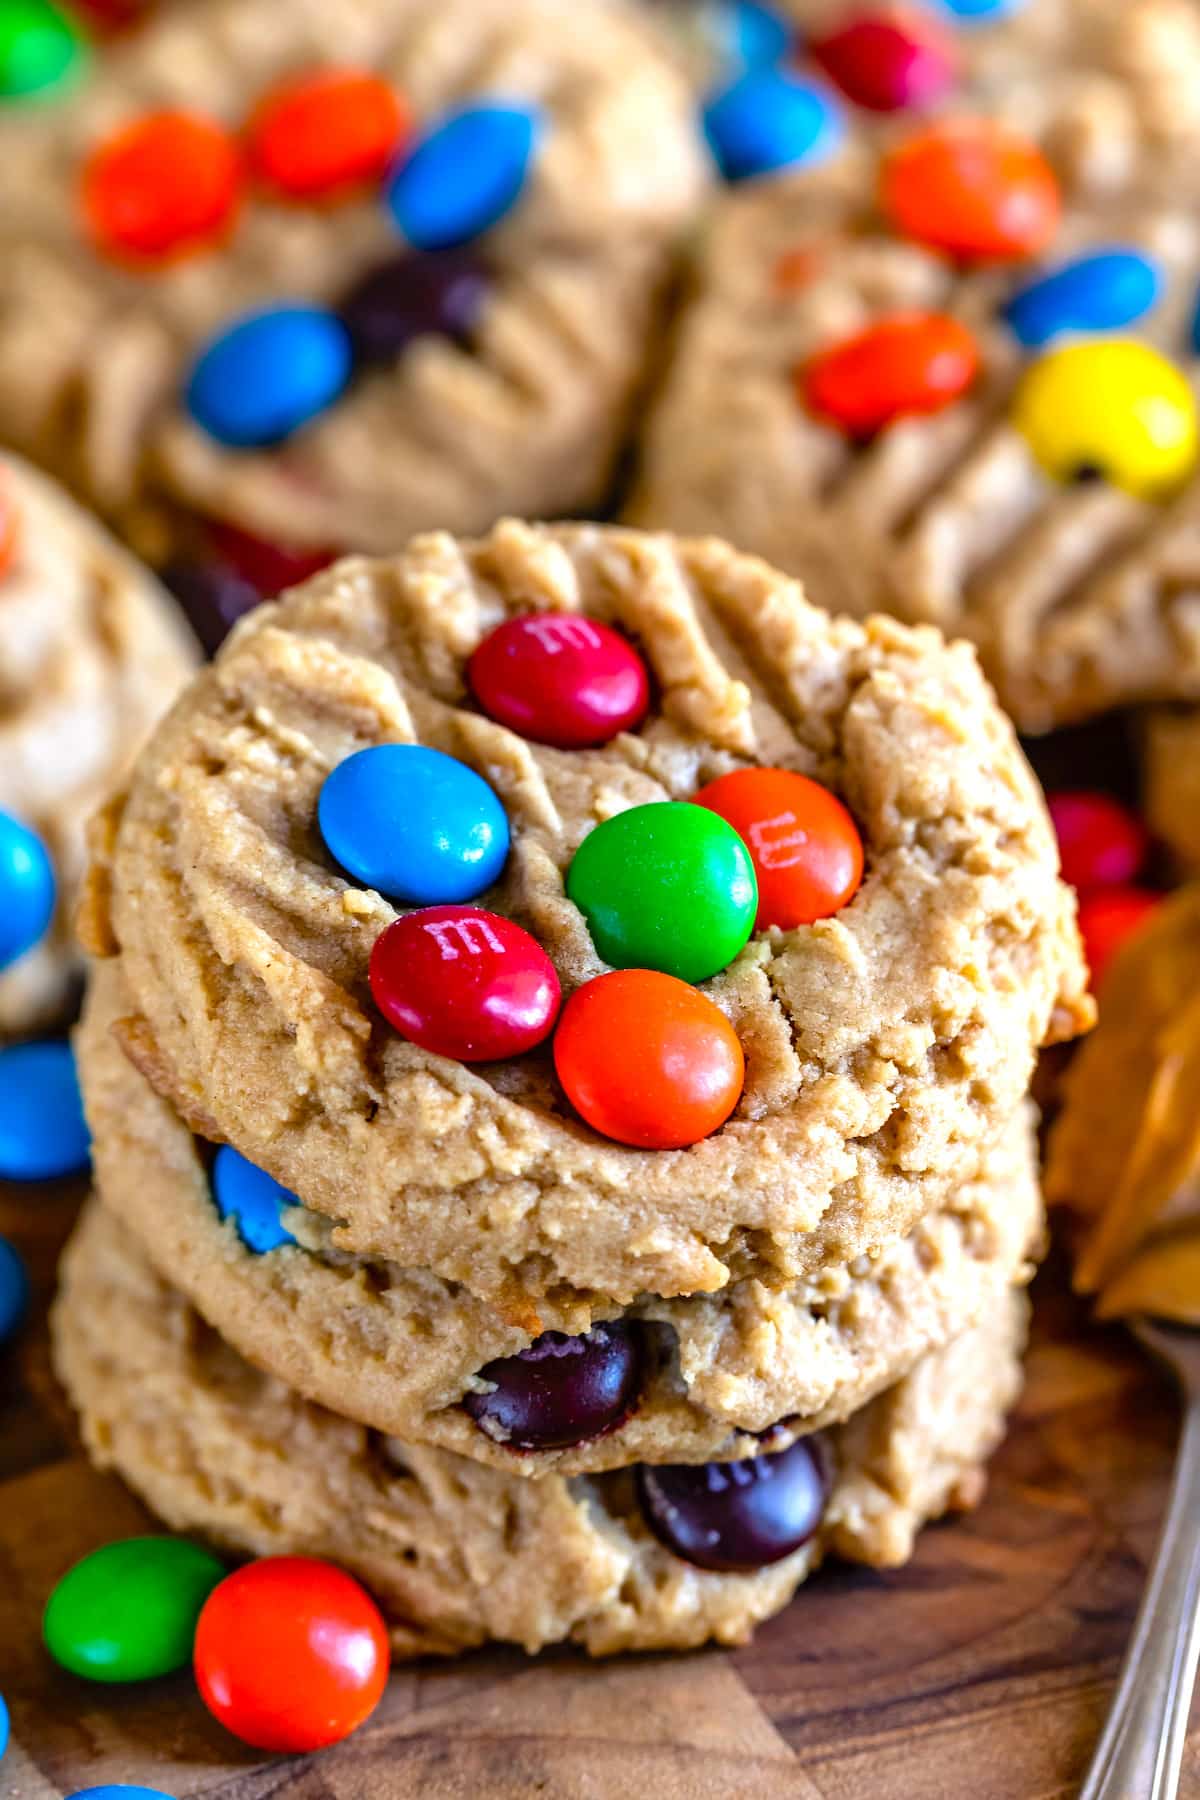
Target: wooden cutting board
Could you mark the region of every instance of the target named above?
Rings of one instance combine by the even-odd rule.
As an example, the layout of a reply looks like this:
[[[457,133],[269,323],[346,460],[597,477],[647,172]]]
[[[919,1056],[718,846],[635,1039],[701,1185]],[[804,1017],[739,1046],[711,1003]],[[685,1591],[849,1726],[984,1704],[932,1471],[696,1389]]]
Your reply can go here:
[[[123,1781],[208,1800],[527,1800],[758,1800],[1071,1800],[1100,1725],[1156,1532],[1171,1462],[1177,1411],[1171,1391],[1118,1334],[1092,1331],[1053,1270],[1041,1276],[1028,1388],[979,1513],[926,1531],[913,1564],[896,1574],[826,1570],[746,1650],[591,1664],[572,1652],[529,1659],[509,1650],[400,1669],[371,1723],[347,1743],[308,1761],[272,1762],[240,1748],[207,1717],[185,1676],[131,1690],[92,1688],[55,1670],[39,1645],[39,1614],[52,1583],[73,1560],[99,1543],[146,1528],[146,1515],[119,1483],[89,1470],[49,1371],[43,1317],[56,1255],[79,1199],[77,1190],[0,1187],[0,1229],[27,1254],[39,1293],[35,1320],[0,1363],[0,1685],[13,1715],[14,1741],[0,1767],[0,1800],[59,1800],[84,1786]],[[1182,1792],[1200,1800],[1200,1715],[1187,1754]]]

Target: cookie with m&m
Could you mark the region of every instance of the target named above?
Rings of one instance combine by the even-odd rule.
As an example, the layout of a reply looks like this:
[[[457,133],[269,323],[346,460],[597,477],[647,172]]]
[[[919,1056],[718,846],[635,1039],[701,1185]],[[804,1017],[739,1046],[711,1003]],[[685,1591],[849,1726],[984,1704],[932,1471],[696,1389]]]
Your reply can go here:
[[[431,524],[479,530],[509,511],[543,516],[594,509],[606,494],[632,396],[642,383],[674,249],[710,180],[690,87],[648,21],[629,8],[584,0],[564,33],[556,0],[451,0],[447,7],[368,0],[348,19],[316,0],[298,0],[282,22],[274,0],[215,0],[211,6],[165,7],[99,65],[53,129],[0,130],[5,156],[0,293],[0,434],[53,465],[152,556],[190,565],[171,571],[199,611],[236,613],[233,577],[268,595],[287,585],[287,559],[392,549]],[[283,559],[281,578],[261,586],[226,540],[231,527]]]

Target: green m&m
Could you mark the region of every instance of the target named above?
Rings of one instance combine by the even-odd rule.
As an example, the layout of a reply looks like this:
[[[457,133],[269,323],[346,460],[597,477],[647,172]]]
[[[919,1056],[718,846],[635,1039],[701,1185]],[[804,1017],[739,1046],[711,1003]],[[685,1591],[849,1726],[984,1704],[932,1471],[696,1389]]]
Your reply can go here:
[[[757,907],[757,883],[749,850],[731,826],[715,812],[685,802],[661,802],[634,807],[602,823],[583,841],[570,866],[566,886],[568,897],[584,912],[597,953],[613,968],[639,968],[658,971],[698,984],[726,967],[744,946],[754,926]]]
[[[191,1661],[196,1624],[207,1597],[227,1572],[220,1559],[186,1540],[162,1536],[146,1536],[110,1543],[87,1556],[72,1567],[53,1590],[45,1610],[42,1635],[53,1659],[73,1673],[98,1682],[119,1683],[146,1680],[176,1671]]]
[[[68,15],[49,0],[0,0],[0,101],[33,98],[66,83],[78,73],[86,53],[83,37]]]

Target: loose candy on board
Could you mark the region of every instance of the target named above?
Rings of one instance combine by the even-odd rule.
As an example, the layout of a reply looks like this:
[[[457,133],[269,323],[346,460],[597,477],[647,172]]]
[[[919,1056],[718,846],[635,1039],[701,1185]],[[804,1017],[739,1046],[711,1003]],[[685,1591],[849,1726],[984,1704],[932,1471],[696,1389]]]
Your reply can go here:
[[[214,1202],[221,1218],[232,1220],[244,1245],[255,1254],[264,1254],[297,1241],[281,1220],[284,1212],[301,1204],[296,1195],[227,1144],[217,1150],[212,1169],[212,1189]]]
[[[555,1066],[562,1086],[573,1106],[596,1132],[628,1146],[659,1150],[684,1148],[719,1130],[736,1107],[745,1079],[744,1054],[731,1023],[706,995],[673,977],[641,968],[606,973],[578,988],[565,1005],[554,1041]]]
[[[493,280],[482,258],[470,246],[437,251],[406,251],[369,270],[340,302],[338,312],[353,342],[356,358],[362,367],[393,362],[419,338],[438,335],[460,345],[468,342],[481,318]]]
[[[848,810],[829,789],[798,772],[771,768],[745,768],[718,778],[697,792],[694,804],[709,808],[725,819],[745,842],[753,861],[759,893],[755,929],[792,929],[834,914],[849,902],[861,883],[864,863],[863,841]]]
[[[858,439],[868,437],[907,415],[936,413],[966,393],[978,377],[980,358],[976,340],[965,324],[947,313],[908,313],[886,318],[817,354],[798,375],[801,394],[810,409]]]
[[[211,245],[228,231],[239,207],[243,179],[241,155],[235,140],[219,122],[198,113],[164,109],[135,119],[98,144],[87,160],[82,174],[81,203],[87,227],[99,248],[114,258],[159,262]]]
[[[710,809],[685,802],[655,802],[631,808],[600,823],[583,841],[568,868],[566,894],[583,913],[599,956],[613,968],[655,970],[692,983],[704,981],[730,964],[752,934],[758,899],[752,856],[734,829]]]
[[[304,1556],[277,1556],[255,1561],[227,1576],[207,1598],[195,1634],[194,1671],[201,1696],[214,1717],[229,1731],[254,1748],[280,1753],[308,1753],[340,1741],[361,1725],[375,1708],[386,1686],[390,1653],[386,1627],[375,1603],[355,1579],[334,1565]]]
[[[936,123],[906,139],[885,157],[881,180],[881,200],[885,214],[897,232],[966,263],[1020,260],[1038,254],[1052,239],[1058,227],[1061,207],[1058,183],[1047,160],[1033,143],[993,121],[974,119]]]
[[[0,1049],[0,1178],[12,1180],[47,1180],[82,1171],[89,1161],[90,1143],[72,1051],[65,1041],[42,1041],[13,1045]]]
[[[289,79],[266,96],[260,103],[248,127],[248,155],[257,179],[286,196],[298,200],[328,200],[384,178],[410,125],[406,111],[391,84],[372,72],[348,68],[328,68]]]
[[[1081,897],[1079,908],[1079,926],[1093,989],[1100,990],[1110,964],[1122,947],[1154,914],[1162,904],[1163,895],[1156,891],[1134,885],[1121,885],[1096,890]]]
[[[45,1610],[42,1629],[46,1647],[56,1662],[75,1674],[100,1683],[124,1683],[156,1678],[184,1667],[191,1661],[195,1633],[202,1607],[227,1572],[218,1557],[180,1537],[143,1536],[107,1544],[76,1563],[54,1587]]]
[[[832,32],[809,40],[806,47],[809,54],[848,98],[865,109],[886,112],[931,105],[952,87],[957,74],[954,42],[932,14],[894,7],[886,11],[857,13]]]
[[[836,98],[822,83],[787,69],[757,68],[744,73],[709,99],[703,117],[705,134],[720,172],[730,183],[763,176],[787,167],[807,166],[827,161],[840,147],[844,134],[844,121]]]
[[[56,903],[56,882],[50,856],[40,837],[29,827],[8,813],[0,811],[0,970],[6,968],[38,943],[50,927]]]
[[[186,385],[186,405],[195,423],[216,441],[233,449],[274,446],[321,414],[341,396],[352,375],[352,348],[348,332],[337,315],[317,305],[296,304],[271,307],[242,316],[214,337],[196,359]]]
[[[470,658],[467,678],[481,707],[491,717],[527,739],[562,748],[581,748],[604,745],[621,732],[635,729],[649,706],[649,679],[644,662],[632,645],[616,631],[599,621],[572,614],[535,613],[510,618],[487,635]]]
[[[1155,260],[1139,251],[1107,248],[1082,255],[1051,270],[1018,291],[1004,307],[1004,318],[1020,342],[1028,347],[1041,347],[1062,333],[1112,331],[1133,323],[1157,304],[1163,285],[1162,271]]]
[[[1135,813],[1105,793],[1080,790],[1064,790],[1049,794],[1046,802],[1056,831],[1063,877],[1080,893],[1136,882],[1149,858],[1150,840],[1146,827]]]
[[[66,10],[48,0],[0,0],[0,102],[55,96],[80,74],[87,58],[83,37]]]
[[[1072,343],[1047,351],[1024,371],[1013,399],[1012,419],[1039,465],[1056,480],[1068,481],[1082,475],[1098,475],[1141,498],[1161,498],[1179,487],[1193,472],[1197,459],[1198,435],[1196,399],[1184,375],[1156,349],[1137,340],[1113,338]]]
[[[466,106],[442,121],[412,145],[387,185],[386,201],[398,229],[413,248],[430,251],[452,248],[476,238],[503,219],[519,199],[529,176],[542,125],[535,108],[485,103]]]
[[[508,856],[510,837],[507,817],[498,796],[483,778],[465,764],[434,749],[409,743],[369,747],[343,760],[324,781],[318,804],[319,827],[330,854],[357,881],[401,902],[420,906],[466,902],[498,880]]]
[[[435,906],[406,914],[385,929],[373,947],[369,974],[372,996],[383,1015],[404,1036],[430,1052],[464,1062],[495,1061],[524,1054],[546,1038],[552,1030],[561,1004],[561,987],[552,961],[533,937],[509,918],[471,906]]]
[[[629,1416],[637,1401],[644,1373],[644,1343],[636,1323],[616,1320],[598,1324],[586,1334],[571,1337],[557,1331],[545,1332],[518,1354],[491,1362],[478,1372],[490,1390],[468,1392],[462,1404],[486,1435],[517,1450],[544,1450],[575,1446],[613,1430]]]
[[[702,1568],[720,1572],[747,1572],[779,1561],[807,1544],[820,1524],[829,1491],[820,1449],[803,1436],[788,1448],[736,1462],[693,1465],[638,1466],[635,1485],[640,1507],[650,1529],[671,1552]]]
[[[29,1302],[29,1287],[28,1278],[23,1261],[15,1247],[6,1239],[0,1237],[0,1347],[12,1336],[25,1318]]]

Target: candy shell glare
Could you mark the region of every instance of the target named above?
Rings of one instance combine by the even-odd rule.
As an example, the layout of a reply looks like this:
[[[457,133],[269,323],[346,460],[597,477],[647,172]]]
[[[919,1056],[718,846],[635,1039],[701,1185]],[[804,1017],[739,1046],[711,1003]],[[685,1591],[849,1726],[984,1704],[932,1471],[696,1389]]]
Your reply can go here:
[[[109,1543],[80,1560],[56,1583],[45,1609],[42,1629],[46,1647],[56,1662],[74,1674],[96,1682],[117,1684],[153,1679],[186,1667],[192,1656],[193,1639],[202,1607],[226,1572],[219,1558],[185,1539],[167,1536],[145,1536]]]
[[[276,306],[242,316],[212,340],[195,361],[186,386],[186,404],[195,424],[218,442],[232,448],[267,447],[278,443],[326,410],[340,397],[352,375],[352,354],[349,336],[339,318],[321,307],[297,304]]]
[[[635,729],[649,706],[649,679],[644,662],[628,640],[602,622],[572,614],[535,613],[514,617],[501,624],[480,643],[469,661],[468,678],[479,704],[489,716],[529,740],[564,748],[602,746],[621,732]]]
[[[1059,482],[1094,473],[1141,499],[1163,498],[1190,478],[1196,463],[1198,437],[1196,400],[1185,376],[1155,348],[1136,340],[1116,338],[1072,343],[1046,352],[1025,371],[1014,396],[1012,418],[1041,468]]]
[[[0,970],[6,968],[38,943],[50,927],[56,902],[56,882],[49,854],[40,837],[21,821],[0,810]]]
[[[387,186],[387,203],[397,228],[416,250],[442,250],[469,242],[498,224],[516,205],[528,179],[542,123],[535,109],[516,105],[478,104],[456,111],[412,145]]]
[[[323,784],[318,805],[319,828],[332,858],[357,881],[405,904],[425,906],[471,900],[499,879],[509,851],[509,824],[501,801],[485,780],[467,765],[436,750],[415,744],[374,745],[350,756],[333,770]]]
[[[762,68],[748,71],[710,98],[704,110],[704,131],[718,168],[727,181],[736,182],[770,174],[782,168],[824,163],[840,148],[845,128],[839,104],[825,85],[787,69]]]
[[[16,1249],[6,1238],[0,1238],[0,1347],[11,1338],[20,1326],[27,1312],[29,1297],[28,1279],[23,1261]]]
[[[212,1184],[214,1202],[221,1219],[232,1219],[243,1244],[255,1254],[264,1254],[297,1240],[282,1222],[282,1212],[301,1204],[293,1193],[230,1146],[224,1145],[218,1149],[213,1163]]]
[[[66,1042],[52,1040],[19,1044],[0,1049],[0,1179],[31,1181],[47,1180],[82,1171],[89,1161],[90,1143],[71,1046]]]

